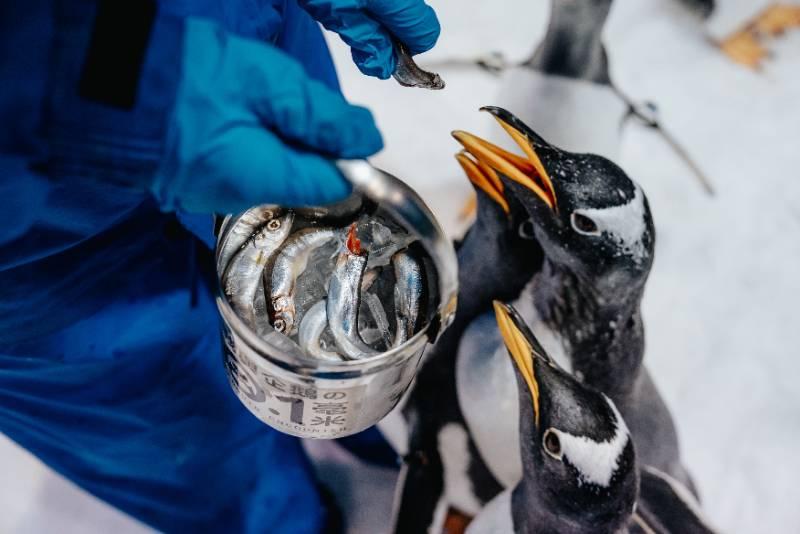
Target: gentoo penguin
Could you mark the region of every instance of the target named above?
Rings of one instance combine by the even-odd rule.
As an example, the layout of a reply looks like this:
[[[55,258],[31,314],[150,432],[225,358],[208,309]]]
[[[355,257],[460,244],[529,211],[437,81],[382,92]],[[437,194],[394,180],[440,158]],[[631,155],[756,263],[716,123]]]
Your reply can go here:
[[[496,319],[506,350],[513,360],[519,403],[519,447],[523,465],[523,479],[490,502],[469,526],[466,534],[532,534],[546,532],[638,533],[645,534],[712,534],[714,530],[703,516],[693,496],[677,481],[658,470],[635,461],[635,448],[624,420],[609,397],[580,383],[550,358],[512,306],[495,303]]]
[[[496,319],[506,348],[512,359],[516,386],[508,385],[518,397],[518,438],[514,444],[523,460],[523,474],[520,481],[490,502],[467,529],[467,534],[610,533],[623,532],[634,512],[637,499],[638,483],[634,444],[624,421],[614,404],[607,396],[584,385],[553,362],[521,319],[510,306],[495,302]],[[508,413],[497,412],[496,418],[512,417]]]
[[[617,92],[611,80],[607,54],[602,41],[602,32],[613,0],[552,0],[547,32],[530,59],[504,73],[496,101],[502,107],[513,110],[524,122],[537,125],[543,135],[555,144],[568,150],[595,153],[613,160],[618,157],[620,128],[631,107]]]
[[[425,532],[442,524],[449,509],[471,517],[479,510],[481,505],[502,489],[481,461],[471,462],[478,457],[466,430],[455,391],[455,355],[463,331],[476,316],[491,309],[491,302],[497,298],[513,299],[524,288],[533,273],[542,268],[543,252],[533,237],[533,229],[526,211],[513,197],[506,198],[503,185],[497,174],[482,162],[465,153],[459,153],[456,157],[477,194],[477,213],[475,221],[457,247],[459,285],[458,306],[453,322],[429,351],[410,391],[404,402],[403,412],[408,428],[408,450],[402,466],[394,512],[394,531],[404,533]],[[475,496],[469,484],[467,473],[480,482]]]
[[[538,132],[555,145],[572,152],[597,154],[616,162],[619,156],[621,132],[628,118],[636,117],[645,125],[656,130],[676,154],[691,170],[707,193],[713,195],[713,187],[701,168],[694,162],[691,154],[668,129],[664,128],[653,105],[630,100],[611,78],[609,54],[603,42],[603,31],[612,6],[612,0],[551,0],[549,23],[545,34],[530,59],[504,72],[496,100],[498,106],[512,110],[524,122],[537,125]],[[707,0],[685,0],[699,3]]]
[[[505,109],[487,108],[525,152],[529,162],[523,166],[493,150],[491,144],[464,132],[455,134],[469,153],[497,171],[507,188],[506,196],[516,196],[530,215],[536,239],[545,253],[544,265],[515,301],[515,305],[551,355],[582,382],[610,396],[630,427],[641,460],[691,487],[691,481],[680,461],[676,431],[671,416],[643,365],[644,339],[640,303],[653,259],[655,232],[649,206],[642,190],[618,167],[601,156],[565,152],[551,145]],[[488,355],[505,350],[490,317],[484,315],[471,322],[460,343],[456,363],[456,378],[460,407],[480,454],[495,477],[508,488],[522,476],[519,454],[512,443],[518,434],[517,417],[496,418],[497,410],[515,414],[519,407],[512,387],[514,371],[506,358]]]

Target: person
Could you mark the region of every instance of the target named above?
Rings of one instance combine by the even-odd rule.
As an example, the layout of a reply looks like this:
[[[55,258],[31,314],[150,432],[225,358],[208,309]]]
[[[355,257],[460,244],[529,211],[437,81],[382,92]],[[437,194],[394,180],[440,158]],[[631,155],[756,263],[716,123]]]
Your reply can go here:
[[[252,416],[234,396],[224,375],[218,317],[213,299],[212,213],[231,213],[264,202],[288,205],[322,204],[345,197],[350,189],[331,161],[336,158],[365,158],[383,147],[370,111],[347,103],[339,92],[334,69],[317,21],[349,43],[355,63],[367,75],[388,79],[395,67],[394,38],[418,54],[433,47],[441,30],[434,11],[421,0],[97,0],[33,0],[0,4],[0,209],[7,220],[0,228],[0,430],[69,480],[150,526],[165,532],[318,532],[324,528],[327,514],[299,440],[272,430]]]

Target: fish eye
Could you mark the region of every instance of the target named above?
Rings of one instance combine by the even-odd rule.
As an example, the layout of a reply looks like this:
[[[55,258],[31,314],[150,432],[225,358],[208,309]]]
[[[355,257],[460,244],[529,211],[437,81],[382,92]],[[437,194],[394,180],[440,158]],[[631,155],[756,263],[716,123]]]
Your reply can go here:
[[[571,224],[574,230],[579,233],[585,235],[599,235],[600,232],[595,222],[590,218],[582,214],[575,212],[571,213]]]
[[[518,228],[518,232],[520,237],[524,239],[535,239],[534,229],[534,225],[531,219],[527,219],[520,224]]]
[[[555,459],[562,460],[562,450],[560,440],[556,432],[551,427],[545,431],[543,438],[543,445],[546,452]]]

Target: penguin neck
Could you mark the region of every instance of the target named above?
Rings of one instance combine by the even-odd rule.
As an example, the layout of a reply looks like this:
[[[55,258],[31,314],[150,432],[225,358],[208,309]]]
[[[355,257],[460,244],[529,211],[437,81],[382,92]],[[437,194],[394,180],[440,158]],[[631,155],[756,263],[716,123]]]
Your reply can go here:
[[[602,521],[597,517],[592,517],[591,522],[587,524],[587,518],[571,515],[575,512],[565,508],[561,501],[563,497],[557,492],[543,490],[537,482],[537,473],[526,473],[511,493],[511,514],[515,534],[575,534],[587,531],[587,527],[591,526],[591,532],[601,534],[619,533],[622,526],[626,523],[626,519],[615,516],[609,516],[608,522]]]
[[[537,275],[527,290],[538,318],[549,330],[557,333],[572,367],[572,371],[580,380],[604,392],[617,402],[630,394],[640,373],[644,350],[644,336],[640,307],[644,284],[633,284],[622,293],[616,287],[613,295],[608,295],[594,285],[565,268],[545,259],[542,271]]]
[[[511,493],[511,513],[515,534],[556,534],[586,532],[587,525],[572,517],[558,502],[559,495],[542,490],[537,482],[537,473],[526,473]],[[592,524],[592,532],[611,532],[614,530],[598,524]]]
[[[507,216],[494,202],[479,193],[478,198],[478,215],[475,222],[464,238],[457,252],[459,288],[458,299],[458,306],[453,324],[448,330],[458,331],[460,324],[464,328],[476,317],[485,311],[490,310],[493,299],[510,300],[524,289],[530,278],[530,273],[538,270],[543,260],[541,249],[533,241],[520,239]]]
[[[602,42],[602,31],[611,6],[611,0],[552,0],[551,6],[550,22],[545,36],[533,56],[525,65],[547,74],[587,80],[598,84],[611,85],[608,69],[608,61]]]
[[[561,524],[565,521],[560,514],[556,513],[547,501],[538,487],[528,474],[524,474],[522,479],[511,493],[511,511],[515,534],[533,534],[554,533],[566,531]]]

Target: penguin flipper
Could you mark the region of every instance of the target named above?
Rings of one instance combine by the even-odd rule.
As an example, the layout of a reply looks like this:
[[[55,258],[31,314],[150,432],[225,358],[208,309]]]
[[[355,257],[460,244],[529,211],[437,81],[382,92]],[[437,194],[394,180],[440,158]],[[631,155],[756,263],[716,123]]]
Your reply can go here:
[[[437,450],[417,450],[411,451],[404,461],[397,483],[397,492],[395,496],[392,533],[401,534],[428,533],[435,520],[436,510],[444,491],[444,480],[442,463]]]
[[[700,509],[699,504],[688,488],[667,474],[650,466],[642,466],[640,477],[640,492],[637,515],[645,525],[637,524],[637,518],[634,516],[633,524],[638,526],[640,530],[631,530],[635,532],[656,532],[690,534],[714,534],[716,531],[705,517]]]

